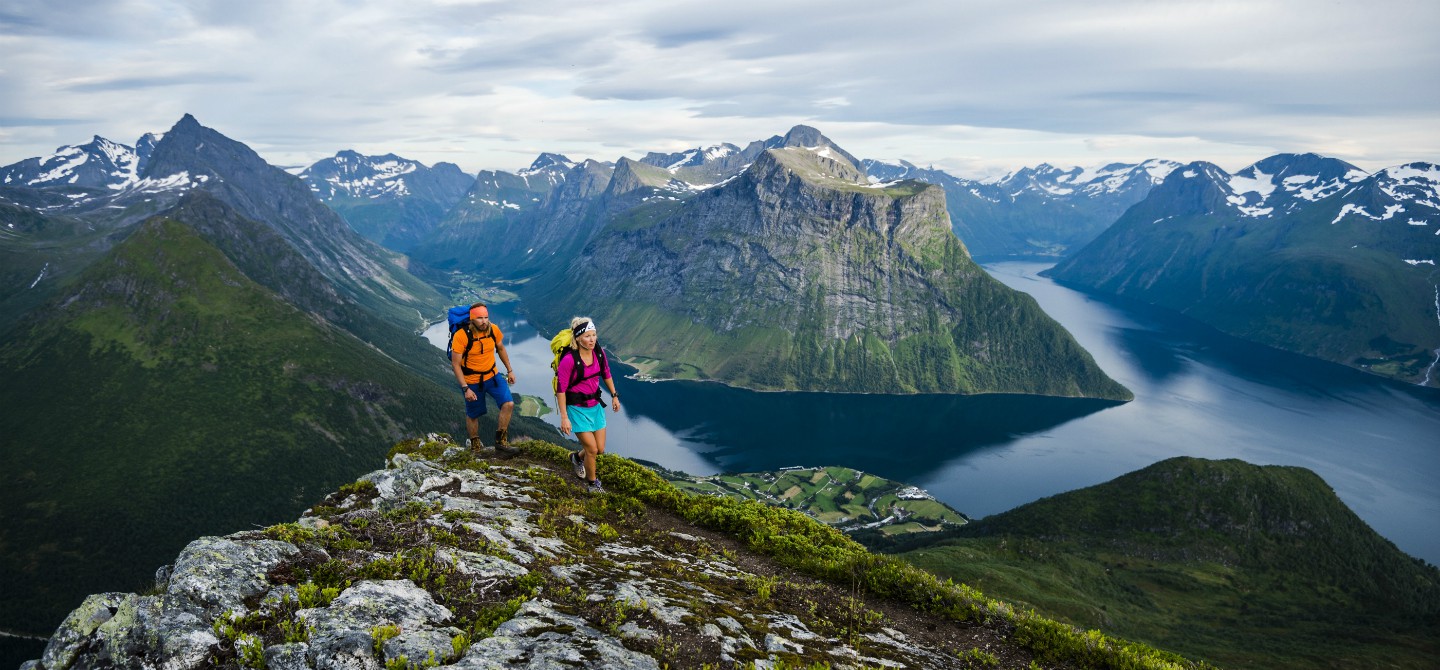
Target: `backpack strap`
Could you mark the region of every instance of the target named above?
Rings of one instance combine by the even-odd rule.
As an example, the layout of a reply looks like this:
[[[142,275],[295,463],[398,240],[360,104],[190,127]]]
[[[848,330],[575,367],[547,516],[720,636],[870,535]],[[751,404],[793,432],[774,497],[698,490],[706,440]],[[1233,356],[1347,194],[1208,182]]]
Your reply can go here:
[[[492,358],[492,364],[489,368],[483,371],[471,369],[466,365],[471,349],[478,339],[482,339],[489,338],[492,342],[496,342],[492,331],[478,338],[473,337],[468,324],[463,329],[467,340],[466,344],[461,355],[461,370],[465,375],[479,374],[483,383],[486,377],[496,371],[496,364]],[[484,354],[484,346],[482,342],[480,349],[480,353]]]
[[[570,383],[567,385],[567,389],[572,389],[591,375],[585,374],[585,366],[580,356],[578,348],[571,348],[571,354],[573,361]],[[591,393],[582,393],[570,390],[566,390],[566,406],[572,405],[579,406],[579,403],[591,400],[600,401],[601,393],[597,382],[597,389]],[[593,376],[602,377],[605,371],[609,370],[602,350],[597,346],[596,351],[600,361],[600,368]]]

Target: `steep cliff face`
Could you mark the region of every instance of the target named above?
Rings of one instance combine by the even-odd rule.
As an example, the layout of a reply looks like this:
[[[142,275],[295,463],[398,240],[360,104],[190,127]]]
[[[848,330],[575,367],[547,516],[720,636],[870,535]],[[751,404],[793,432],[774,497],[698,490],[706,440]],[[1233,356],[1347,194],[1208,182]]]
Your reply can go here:
[[[301,179],[265,162],[250,148],[200,124],[188,113],[158,143],[142,177],[187,175],[189,179],[202,181],[205,189],[248,218],[269,225],[344,292],[383,317],[407,326],[419,325],[422,313],[430,313],[445,301],[434,290],[402,268],[405,260],[361,237],[334,212],[318,201]]]
[[[550,269],[552,265],[573,257],[594,233],[606,207],[605,195],[616,167],[612,164],[588,160],[576,165],[554,164],[548,171],[553,180],[526,177],[525,183],[553,184],[539,203],[532,199],[542,196],[538,190],[527,196],[501,178],[494,181],[505,186],[505,192],[516,194],[495,202],[475,192],[453,210],[431,240],[416,251],[417,258],[444,268],[480,272],[501,277],[530,275]],[[520,204],[520,198],[530,198],[530,204]]]
[[[600,321],[604,341],[657,376],[713,379],[751,388],[873,392],[1012,392],[1128,399],[1128,391],[1106,377],[1063,329],[1042,313],[1032,300],[993,281],[971,259],[949,228],[942,188],[913,181],[875,188],[845,155],[826,145],[811,149],[795,147],[768,150],[734,180],[685,200],[653,199],[611,218],[563,276],[537,283],[526,299],[542,319],[558,324],[574,313],[588,313]]]
[[[1169,161],[1154,159],[1138,164],[1115,163],[1092,169],[1073,168],[1063,169],[1045,164],[1024,168],[997,180],[978,181],[956,177],[934,168],[921,168],[905,161],[863,161],[871,180],[892,181],[909,178],[945,187],[952,227],[970,252],[978,258],[1011,257],[1055,258],[1074,252],[1098,236],[1131,206],[1140,200],[1178,164]]]

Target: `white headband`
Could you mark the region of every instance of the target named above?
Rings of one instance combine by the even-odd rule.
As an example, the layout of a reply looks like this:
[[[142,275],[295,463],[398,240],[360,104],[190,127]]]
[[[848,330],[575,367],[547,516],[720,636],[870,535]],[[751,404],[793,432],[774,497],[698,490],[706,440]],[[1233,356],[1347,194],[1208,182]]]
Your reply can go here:
[[[587,332],[595,331],[596,329],[595,323],[592,321],[587,321],[584,325],[579,332],[575,333],[576,336],[581,335]]]

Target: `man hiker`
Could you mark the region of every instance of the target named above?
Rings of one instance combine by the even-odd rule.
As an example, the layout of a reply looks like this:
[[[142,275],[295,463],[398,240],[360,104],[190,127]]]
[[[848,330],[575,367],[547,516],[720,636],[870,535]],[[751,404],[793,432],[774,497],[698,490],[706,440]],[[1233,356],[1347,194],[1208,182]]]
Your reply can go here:
[[[468,448],[477,454],[484,448],[479,436],[479,417],[487,413],[485,394],[489,395],[499,408],[495,438],[495,449],[502,458],[509,458],[519,453],[519,449],[509,445],[507,431],[514,404],[508,385],[515,383],[516,378],[504,344],[501,329],[489,322],[488,308],[482,303],[475,303],[470,308],[469,319],[465,326],[456,330],[451,341],[451,364],[465,400],[466,424],[469,437]],[[506,366],[507,374],[502,379],[496,368],[496,355]]]

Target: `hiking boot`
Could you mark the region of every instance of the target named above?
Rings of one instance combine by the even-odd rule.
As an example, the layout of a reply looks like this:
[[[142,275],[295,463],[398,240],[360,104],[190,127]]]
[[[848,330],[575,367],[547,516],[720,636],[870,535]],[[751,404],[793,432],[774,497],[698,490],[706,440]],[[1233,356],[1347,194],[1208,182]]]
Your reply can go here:
[[[502,458],[511,458],[520,453],[520,448],[509,445],[507,437],[507,429],[497,429],[495,434],[496,438],[496,443],[495,448],[498,455]]]
[[[598,493],[604,493],[605,491],[602,486],[601,482],[598,478],[591,481],[586,485],[586,491],[593,494]]]
[[[575,476],[580,479],[584,480],[587,476],[584,463],[580,456],[580,452],[571,452],[569,458],[574,470]]]
[[[478,437],[471,437],[467,439],[467,446],[471,452],[477,454],[481,453],[484,448],[484,445]]]

